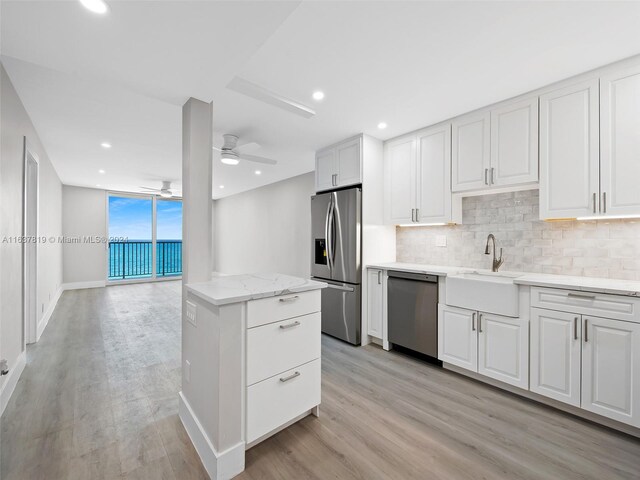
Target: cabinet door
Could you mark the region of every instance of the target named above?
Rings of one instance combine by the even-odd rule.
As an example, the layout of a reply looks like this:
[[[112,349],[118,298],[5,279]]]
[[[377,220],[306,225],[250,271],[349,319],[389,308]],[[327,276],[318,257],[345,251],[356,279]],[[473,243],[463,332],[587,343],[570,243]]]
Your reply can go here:
[[[598,210],[599,182],[599,125],[598,80],[594,79],[540,96],[540,219],[555,218],[572,218],[597,214]]]
[[[531,308],[531,322],[530,390],[544,396],[579,407],[580,403],[581,369],[581,342],[582,328],[580,315],[535,308]]]
[[[619,71],[600,79],[601,121],[600,125],[601,141],[600,175],[601,187],[601,213],[615,215],[636,215],[640,213],[640,67]]]
[[[327,148],[329,149],[322,150],[316,153],[316,166],[315,173],[316,191],[330,190],[329,189],[335,188],[334,175],[336,173],[335,168],[336,152],[335,148]]]
[[[337,186],[341,187],[358,184],[362,183],[361,166],[361,137],[342,143],[336,147],[336,162]]]
[[[472,371],[477,372],[478,363],[477,338],[476,322],[477,312],[444,305],[439,305],[438,326],[438,358],[444,362],[452,364]]]
[[[478,332],[478,373],[524,389],[528,389],[529,383],[528,323],[518,318],[513,318],[479,312],[477,326]]]
[[[489,175],[490,161],[490,112],[476,114],[472,114],[455,120],[452,124],[452,191],[456,192],[481,189],[490,185]]]
[[[383,314],[383,297],[382,270],[368,269],[367,280],[367,295],[368,329],[368,335],[381,339],[383,338],[382,330]]]
[[[493,185],[500,186],[516,185],[537,182],[538,178],[538,98],[536,97],[503,105],[491,111],[491,168],[489,176]]]
[[[415,174],[416,156],[416,136],[412,134],[389,141],[385,145],[384,163],[385,177],[385,215],[387,223],[394,224],[413,223],[412,213],[416,206],[416,178]]]
[[[582,385],[582,408],[601,415],[635,426],[640,428],[640,324],[588,316],[583,316]]]
[[[424,223],[445,223],[451,221],[451,181],[450,177],[451,153],[451,125],[447,124],[419,131],[417,135],[417,206],[418,210],[416,215],[419,222]]]

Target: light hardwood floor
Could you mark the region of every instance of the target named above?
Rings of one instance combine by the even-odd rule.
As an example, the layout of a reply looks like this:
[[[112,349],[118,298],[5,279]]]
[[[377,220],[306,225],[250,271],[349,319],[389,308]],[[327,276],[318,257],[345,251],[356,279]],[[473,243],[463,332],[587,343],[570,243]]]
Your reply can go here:
[[[308,417],[248,451],[246,471],[238,478],[246,480],[293,479],[599,479],[640,479],[640,441],[399,354],[385,352],[374,346],[355,348],[326,336],[324,340],[321,418]],[[176,479],[207,478],[177,416],[177,395],[180,379],[180,282],[164,282],[65,292],[40,342],[28,349],[28,365],[2,418],[0,479]]]

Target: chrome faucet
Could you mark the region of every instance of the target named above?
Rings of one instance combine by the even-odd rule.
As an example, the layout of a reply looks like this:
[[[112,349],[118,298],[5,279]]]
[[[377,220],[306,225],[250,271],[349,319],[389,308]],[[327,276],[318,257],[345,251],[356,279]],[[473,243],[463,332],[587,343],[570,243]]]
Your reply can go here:
[[[504,249],[500,248],[500,257],[496,259],[496,240],[494,234],[488,234],[485,250],[485,255],[489,255],[489,242],[492,241],[493,245],[493,250],[492,271],[497,272],[504,262],[502,255],[503,250]]]

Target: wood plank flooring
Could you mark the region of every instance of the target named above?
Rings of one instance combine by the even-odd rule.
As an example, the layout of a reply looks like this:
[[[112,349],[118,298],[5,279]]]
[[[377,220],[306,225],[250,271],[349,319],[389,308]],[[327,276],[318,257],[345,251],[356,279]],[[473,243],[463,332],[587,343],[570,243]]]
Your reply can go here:
[[[356,348],[324,336],[321,418],[308,417],[248,451],[246,471],[237,478],[245,480],[318,479],[599,479],[640,479],[640,444],[638,440],[393,352],[387,353],[374,346]],[[196,479],[208,478],[177,416],[177,393],[180,381],[180,282],[161,282],[65,292],[41,340],[28,348],[28,365],[3,416],[0,433],[0,476],[3,480],[60,479]]]

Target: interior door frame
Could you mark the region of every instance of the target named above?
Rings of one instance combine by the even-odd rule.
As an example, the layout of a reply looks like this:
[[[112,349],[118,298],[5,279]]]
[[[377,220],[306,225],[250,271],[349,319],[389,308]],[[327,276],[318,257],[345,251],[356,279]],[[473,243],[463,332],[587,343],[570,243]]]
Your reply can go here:
[[[23,188],[23,234],[25,241],[22,248],[23,264],[23,345],[26,349],[26,345],[37,341],[37,326],[38,322],[37,307],[38,247],[39,221],[40,216],[39,207],[40,173],[40,168],[39,157],[34,151],[26,136],[24,137]],[[35,263],[35,277],[33,280],[33,295],[35,295],[36,307],[35,314],[31,320],[29,317],[30,283],[31,279],[29,273],[29,262],[26,239],[28,222],[30,219],[28,215],[29,182],[28,173],[28,165],[30,160],[35,161],[36,169],[35,202],[36,230],[33,241],[35,245],[35,251],[33,260]]]

